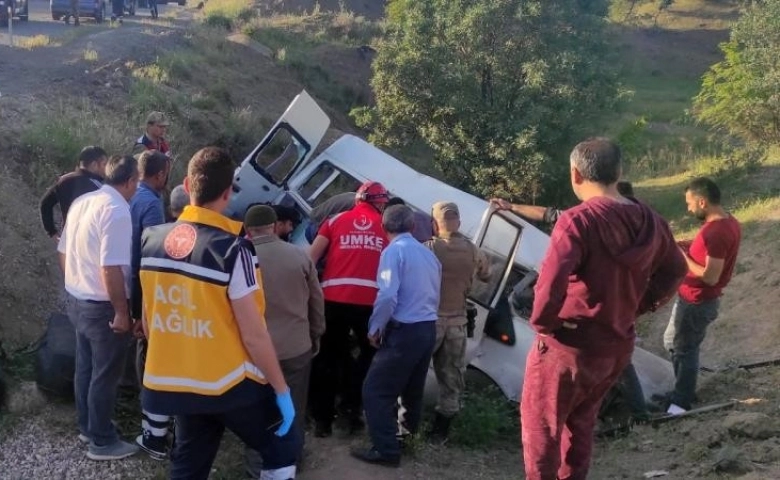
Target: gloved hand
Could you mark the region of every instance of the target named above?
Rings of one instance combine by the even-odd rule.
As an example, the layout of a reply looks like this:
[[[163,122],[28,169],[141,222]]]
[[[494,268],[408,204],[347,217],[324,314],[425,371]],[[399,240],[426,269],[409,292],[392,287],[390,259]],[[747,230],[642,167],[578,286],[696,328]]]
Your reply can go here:
[[[274,433],[278,436],[283,436],[287,434],[291,427],[296,414],[291,395],[290,390],[288,387],[285,392],[279,393],[276,394],[276,403],[282,415],[282,423],[279,429]]]

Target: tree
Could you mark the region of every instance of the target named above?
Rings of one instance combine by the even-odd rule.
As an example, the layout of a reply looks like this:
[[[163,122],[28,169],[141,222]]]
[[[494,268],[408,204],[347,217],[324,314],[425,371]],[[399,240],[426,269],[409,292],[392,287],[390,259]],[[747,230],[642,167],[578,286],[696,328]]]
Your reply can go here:
[[[434,150],[434,162],[453,184],[479,195],[501,194],[530,201],[561,199],[569,191],[559,183],[568,176],[568,153],[604,110],[614,105],[619,87],[606,54],[609,50],[604,32],[608,1],[564,0],[391,0],[388,5],[388,33],[379,46],[373,69],[372,83],[377,106],[352,112],[358,124],[372,130],[371,140],[383,146],[396,147],[422,140]]]
[[[699,121],[731,134],[748,143],[757,142],[766,146],[780,144],[780,0],[755,1],[747,5],[738,21],[733,26],[729,41],[722,44],[720,48],[724,53],[724,60],[712,66],[703,78],[701,92],[694,98],[694,113]]]

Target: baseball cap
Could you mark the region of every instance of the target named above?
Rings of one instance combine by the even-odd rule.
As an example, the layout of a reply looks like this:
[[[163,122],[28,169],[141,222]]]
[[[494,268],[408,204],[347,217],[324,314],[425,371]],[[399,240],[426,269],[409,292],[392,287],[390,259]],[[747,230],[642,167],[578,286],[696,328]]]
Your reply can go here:
[[[150,113],[147,117],[147,122],[146,120],[147,125],[155,125],[166,126],[170,125],[166,115],[161,112],[155,111]]]
[[[439,219],[458,219],[460,218],[458,206],[452,202],[447,202],[441,201],[434,204],[432,208],[432,217]]]
[[[267,205],[257,205],[250,207],[245,216],[244,223],[245,227],[261,227],[274,224],[277,220],[277,216],[273,208]]]

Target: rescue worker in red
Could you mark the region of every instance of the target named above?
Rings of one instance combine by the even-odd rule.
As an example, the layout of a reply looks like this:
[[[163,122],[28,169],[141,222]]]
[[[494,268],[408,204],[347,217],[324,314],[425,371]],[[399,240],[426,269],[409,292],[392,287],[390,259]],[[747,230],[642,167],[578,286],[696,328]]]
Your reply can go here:
[[[382,213],[389,199],[389,193],[381,183],[367,181],[355,193],[356,205],[350,210],[336,215],[323,222],[311,246],[310,255],[315,264],[324,257],[326,261],[321,283],[325,300],[326,331],[321,340],[320,354],[313,361],[310,399],[317,437],[329,437],[332,433],[332,424],[336,414],[336,396],[340,395],[340,419],[351,433],[363,428],[361,389],[375,350],[368,342],[368,323],[378,291],[376,277],[381,253],[389,242],[382,226]],[[354,333],[360,352],[356,360],[351,355],[350,331]]]
[[[527,358],[521,404],[522,438],[526,478],[530,480],[587,479],[593,443],[593,431],[602,399],[630,361],[634,346],[636,317],[669,301],[687,270],[686,262],[675,242],[667,222],[650,208],[637,200],[620,195],[616,188],[621,172],[621,154],[618,146],[606,138],[593,138],[577,144],[570,157],[571,185],[581,204],[562,213],[552,231],[550,245],[540,269],[530,323],[537,336]]]

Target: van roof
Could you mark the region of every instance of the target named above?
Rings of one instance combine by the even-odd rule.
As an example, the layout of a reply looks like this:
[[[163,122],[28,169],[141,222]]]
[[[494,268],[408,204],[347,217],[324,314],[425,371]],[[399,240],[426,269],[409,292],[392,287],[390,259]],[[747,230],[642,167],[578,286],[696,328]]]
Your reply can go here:
[[[461,233],[473,239],[477,236],[483,215],[490,205],[485,200],[460,190],[432,177],[422,174],[359,137],[347,134],[341,137],[323,152],[317,159],[324,158],[361,181],[371,180],[381,182],[393,195],[401,197],[405,202],[429,214],[433,204],[439,201],[454,201],[459,207],[461,219]],[[538,267],[549,243],[549,237],[537,228],[519,217],[512,215],[513,219],[524,227],[518,258],[522,264],[533,267]]]

